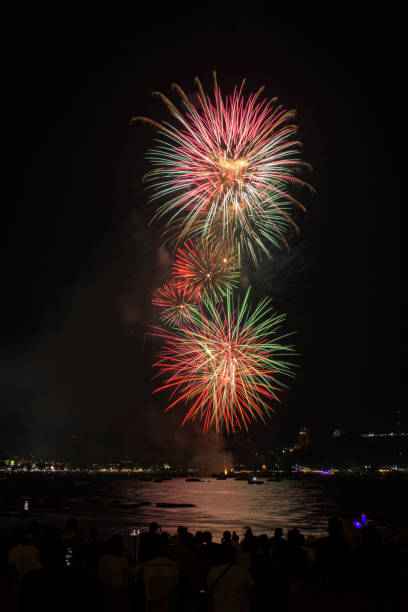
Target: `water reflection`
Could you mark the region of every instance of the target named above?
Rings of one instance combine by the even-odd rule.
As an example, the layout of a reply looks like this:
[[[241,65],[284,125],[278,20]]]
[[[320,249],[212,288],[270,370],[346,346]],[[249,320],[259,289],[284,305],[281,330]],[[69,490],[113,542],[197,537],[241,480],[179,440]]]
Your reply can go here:
[[[114,533],[126,534],[130,528],[146,528],[151,521],[156,521],[166,530],[174,532],[181,523],[193,531],[210,529],[217,541],[225,529],[242,533],[248,524],[257,533],[271,533],[277,525],[285,530],[296,527],[306,534],[320,535],[326,531],[327,521],[331,516],[363,513],[379,527],[395,529],[408,528],[408,497],[402,495],[406,485],[405,479],[379,478],[312,478],[284,479],[279,482],[265,482],[260,486],[249,485],[246,481],[205,479],[201,482],[186,483],[181,477],[159,483],[138,481],[134,478],[114,477],[103,479],[90,477],[80,487],[65,479],[42,481],[40,489],[35,479],[9,480],[0,500],[0,515],[2,523],[14,529],[21,520],[21,496],[32,499],[32,518],[54,525],[57,529],[61,529],[68,516],[76,516],[84,529],[95,524],[107,535]],[[156,502],[195,504],[194,508],[157,508]],[[46,498],[45,506],[39,498]],[[143,501],[148,505],[140,506]]]
[[[382,523],[382,513],[374,482],[352,483],[284,480],[280,482],[266,482],[260,486],[250,486],[247,482],[230,480],[222,481],[204,479],[198,483],[186,483],[182,478],[160,483],[146,482],[142,483],[128,482],[118,482],[115,486],[116,492],[123,502],[132,503],[142,500],[150,501],[151,505],[135,509],[128,513],[122,509],[112,517],[113,522],[131,523],[144,528],[153,520],[158,522],[164,530],[174,531],[180,523],[187,525],[191,531],[209,529],[218,538],[224,529],[243,531],[248,524],[257,532],[271,533],[277,525],[285,529],[296,527],[307,533],[319,534],[325,532],[328,518],[333,515],[371,510],[371,519],[375,514]],[[156,502],[177,503],[193,503],[196,507],[186,508],[156,508]]]

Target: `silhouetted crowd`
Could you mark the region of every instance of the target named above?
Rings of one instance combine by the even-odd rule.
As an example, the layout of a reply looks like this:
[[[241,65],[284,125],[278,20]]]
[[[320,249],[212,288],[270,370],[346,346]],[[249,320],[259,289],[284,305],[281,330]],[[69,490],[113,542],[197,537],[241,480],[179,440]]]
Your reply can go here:
[[[408,531],[402,531],[397,536],[384,538],[375,526],[335,517],[329,521],[327,537],[306,538],[296,529],[289,530],[285,538],[282,529],[276,528],[272,538],[265,534],[255,535],[248,526],[242,537],[225,530],[221,542],[214,542],[210,531],[190,533],[187,527],[180,526],[174,535],[162,531],[157,523],[151,523],[148,531],[140,533],[133,531],[128,539],[116,534],[105,542],[94,526],[85,535],[75,518],[69,518],[63,533],[58,533],[49,526],[32,520],[23,531],[15,531],[10,540],[5,531],[0,531],[0,610],[5,612],[97,610],[101,612],[288,612],[296,610],[321,612],[342,610],[367,612],[408,610]]]

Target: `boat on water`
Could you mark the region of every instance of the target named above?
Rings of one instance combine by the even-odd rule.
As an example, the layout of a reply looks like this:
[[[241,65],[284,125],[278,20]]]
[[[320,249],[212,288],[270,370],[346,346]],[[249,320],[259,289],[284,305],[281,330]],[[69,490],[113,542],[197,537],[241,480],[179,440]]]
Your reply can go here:
[[[158,483],[164,482],[162,481],[165,479],[161,478],[157,478],[153,479],[153,482]]]
[[[201,482],[203,481],[199,478],[194,477],[190,477],[186,479],[185,482]]]
[[[252,476],[252,477],[248,479],[248,484],[250,484],[257,485],[264,484],[264,481],[262,480],[258,480],[256,476]]]
[[[218,475],[216,476],[216,480],[227,480],[227,476],[223,474]]]
[[[268,482],[280,482],[283,480],[280,478],[270,478],[269,477]]]

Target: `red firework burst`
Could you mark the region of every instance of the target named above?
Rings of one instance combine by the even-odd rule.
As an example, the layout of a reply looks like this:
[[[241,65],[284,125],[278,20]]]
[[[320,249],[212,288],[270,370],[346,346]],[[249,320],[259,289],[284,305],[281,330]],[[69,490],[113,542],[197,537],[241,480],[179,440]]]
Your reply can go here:
[[[159,329],[156,334],[166,341],[155,365],[165,380],[165,384],[157,390],[172,389],[172,400],[167,409],[182,403],[186,404],[187,412],[182,423],[199,418],[203,423],[203,434],[212,429],[229,433],[237,429],[246,428],[250,421],[264,418],[273,409],[271,405],[277,398],[277,391],[285,385],[276,383],[280,375],[291,375],[291,364],[285,360],[293,351],[292,347],[280,343],[283,336],[277,333],[284,316],[275,314],[269,298],[265,298],[253,309],[247,304],[248,292],[241,306],[234,307],[231,294],[227,294],[225,307],[221,304],[215,306],[206,295],[189,320],[172,330]]]

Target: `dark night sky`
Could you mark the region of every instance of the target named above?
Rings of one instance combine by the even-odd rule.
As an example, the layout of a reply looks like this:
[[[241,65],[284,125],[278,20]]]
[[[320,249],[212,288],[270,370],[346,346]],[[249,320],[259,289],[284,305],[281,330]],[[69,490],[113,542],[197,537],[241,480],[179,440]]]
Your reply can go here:
[[[151,13],[65,11],[55,3],[53,11],[3,7],[2,99],[3,197],[0,404],[0,451],[22,445],[36,453],[69,448],[72,433],[83,433],[92,452],[126,452],[143,457],[185,458],[197,432],[192,428],[178,432],[179,414],[160,415],[166,398],[151,398],[151,361],[155,348],[145,334],[153,320],[148,293],[167,275],[169,260],[159,245],[160,227],[148,227],[147,195],[139,182],[146,168],[143,156],[153,137],[149,128],[127,124],[134,114],[163,119],[166,110],[150,96],[154,89],[168,94],[172,80],[191,92],[196,73],[208,88],[214,67],[225,92],[246,75],[249,89],[265,84],[267,96],[278,96],[285,105],[297,108],[305,159],[315,167],[309,179],[318,194],[304,199],[309,212],[298,219],[303,233],[292,241],[291,254],[282,253],[254,279],[254,292],[272,294],[279,309],[288,312],[286,329],[298,331],[294,340],[301,355],[299,375],[268,428],[256,426],[233,442],[235,446],[285,441],[306,423],[317,437],[339,423],[349,430],[382,428],[394,422],[399,380],[398,353],[399,206],[402,182],[397,163],[403,153],[405,49],[403,45],[406,16],[391,4],[366,12],[356,4],[328,5],[327,12],[267,9],[257,2],[219,11],[218,3],[200,3],[200,7],[162,12],[157,5]]]

